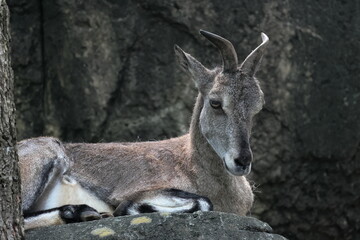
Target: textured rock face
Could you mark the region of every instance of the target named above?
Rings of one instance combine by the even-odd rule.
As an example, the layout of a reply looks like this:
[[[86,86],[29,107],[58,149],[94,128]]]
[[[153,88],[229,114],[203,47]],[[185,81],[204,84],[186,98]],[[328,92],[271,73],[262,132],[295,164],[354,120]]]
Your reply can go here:
[[[41,135],[43,131],[43,118],[44,110],[43,106],[44,96],[44,87],[42,49],[42,42],[40,1],[13,0],[7,1],[11,12],[10,20],[11,24],[12,36],[11,42],[12,48],[12,58],[15,82],[15,97],[17,112],[17,131],[19,140],[30,136]]]
[[[252,142],[255,160],[251,178],[258,187],[256,201],[252,214],[271,224],[276,231],[292,239],[360,239],[359,201],[360,189],[360,125],[358,119],[360,115],[359,52],[359,7],[356,1],[324,1],[320,3],[312,1],[198,1],[163,0],[121,1],[72,1],[68,0],[40,1],[8,1],[12,15],[14,72],[16,77],[19,139],[41,135],[57,136],[66,141],[126,141],[159,139],[184,134],[187,130],[196,92],[193,84],[176,64],[172,48],[175,43],[179,45],[209,67],[222,63],[219,54],[215,48],[198,34],[200,28],[220,34],[233,42],[241,60],[259,43],[261,30],[269,35],[271,42],[258,75],[266,98],[266,106],[257,118],[254,128]]]
[[[200,239],[212,240],[225,239],[232,239],[265,240],[271,239],[276,240],[287,240],[279,235],[271,233],[272,229],[265,223],[253,218],[246,217],[242,217],[235,215],[216,212],[197,212],[193,214],[158,214],[158,213],[112,218],[97,221],[43,228],[27,232],[26,237],[27,240],[47,240],[70,239],[112,239],[131,240],[144,239],[148,240],[152,239],[161,240]]]

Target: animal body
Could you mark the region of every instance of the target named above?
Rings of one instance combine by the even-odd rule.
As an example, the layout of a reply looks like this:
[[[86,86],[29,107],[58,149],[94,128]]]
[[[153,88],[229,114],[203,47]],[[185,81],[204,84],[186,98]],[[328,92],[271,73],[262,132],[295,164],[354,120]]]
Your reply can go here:
[[[229,41],[215,34],[200,30],[202,34],[220,50],[223,62],[222,66],[214,69],[208,69],[192,56],[175,45],[175,53],[182,69],[193,79],[199,92],[192,117],[189,133],[183,136],[161,141],[126,143],[97,143],[93,144],[79,143],[64,144],[55,138],[43,137],[25,140],[18,144],[21,174],[23,185],[23,207],[28,228],[56,224],[100,218],[104,216],[135,214],[147,212],[187,212],[215,210],[245,215],[252,205],[253,195],[251,187],[245,176],[250,172],[253,157],[250,147],[251,124],[254,115],[260,111],[264,103],[263,93],[255,76],[269,38],[262,33],[262,43],[239,65],[234,47]],[[58,219],[55,223],[45,219]]]

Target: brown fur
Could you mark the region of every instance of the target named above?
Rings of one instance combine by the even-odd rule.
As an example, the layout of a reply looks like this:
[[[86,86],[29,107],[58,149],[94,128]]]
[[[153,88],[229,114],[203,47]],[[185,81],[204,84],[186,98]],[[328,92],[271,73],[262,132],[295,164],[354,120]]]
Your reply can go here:
[[[200,95],[197,101],[189,134],[177,138],[161,141],[130,143],[65,144],[66,152],[74,163],[71,173],[82,185],[89,187],[95,186],[101,189],[91,189],[97,192],[99,197],[115,207],[123,201],[131,198],[139,192],[152,191],[168,188],[175,188],[208,197],[214,205],[214,210],[234,213],[245,215],[252,205],[253,197],[251,187],[244,176],[233,176],[226,171],[221,160],[207,142],[199,131],[198,124],[198,117],[203,103]]]

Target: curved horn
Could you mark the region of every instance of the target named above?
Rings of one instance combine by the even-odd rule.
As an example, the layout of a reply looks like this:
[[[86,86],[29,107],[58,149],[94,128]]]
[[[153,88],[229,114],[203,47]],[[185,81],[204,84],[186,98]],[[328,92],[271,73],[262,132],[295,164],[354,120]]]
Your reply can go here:
[[[261,33],[262,43],[255,49],[250,53],[241,65],[240,68],[245,72],[252,76],[255,74],[260,64],[265,49],[269,42],[269,38],[268,37],[265,33]]]
[[[236,70],[238,66],[238,61],[237,54],[234,48],[234,47],[230,41],[210,32],[205,31],[200,29],[200,33],[205,37],[219,49],[221,53],[223,62],[223,71],[236,71]]]

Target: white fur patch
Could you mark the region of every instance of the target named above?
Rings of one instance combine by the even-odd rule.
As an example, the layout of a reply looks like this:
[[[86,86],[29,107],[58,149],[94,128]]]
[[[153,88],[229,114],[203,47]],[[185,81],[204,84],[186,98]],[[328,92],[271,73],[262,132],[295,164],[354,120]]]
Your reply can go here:
[[[66,175],[62,179],[58,181],[52,190],[49,194],[45,203],[41,208],[42,210],[54,208],[69,204],[74,205],[85,204],[95,209],[99,212],[112,212],[114,211],[112,207],[101,200],[93,194],[87,190],[82,187],[76,180]]]
[[[227,166],[227,168],[231,170],[236,168],[233,154],[228,152],[228,153],[225,154],[225,158],[224,158],[226,166]]]
[[[200,210],[203,211],[209,211],[210,209],[210,205],[207,201],[203,199],[199,199],[198,201],[200,206]]]
[[[150,205],[151,206],[157,211],[162,212],[180,212],[189,210],[194,207],[195,203],[196,200],[192,199],[185,199],[177,197],[160,196],[156,196],[156,197],[149,199],[142,200],[141,203]]]
[[[127,211],[129,215],[133,215],[140,214],[140,213],[137,208],[138,206],[138,204],[135,204],[128,209],[127,210]]]

